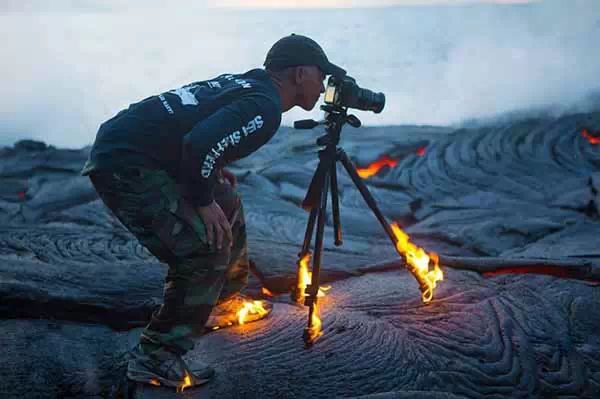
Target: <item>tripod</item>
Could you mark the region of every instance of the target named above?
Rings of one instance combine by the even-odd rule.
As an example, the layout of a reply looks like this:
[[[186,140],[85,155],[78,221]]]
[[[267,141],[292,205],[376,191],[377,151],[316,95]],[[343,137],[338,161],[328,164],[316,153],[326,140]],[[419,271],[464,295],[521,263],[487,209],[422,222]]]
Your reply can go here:
[[[312,275],[310,283],[306,288],[305,297],[301,298],[297,290],[293,292],[294,299],[300,303],[303,299],[305,305],[309,307],[308,325],[303,334],[303,338],[306,346],[311,346],[320,335],[320,321],[316,313],[317,297],[319,290],[319,278],[323,245],[324,226],[326,218],[328,193],[331,192],[332,211],[335,245],[339,246],[343,244],[342,237],[339,208],[337,173],[336,167],[338,160],[342,164],[365,201],[380,223],[394,245],[396,245],[397,239],[390,225],[385,218],[367,187],[358,173],[354,165],[342,148],[338,146],[342,127],[347,123],[354,127],[360,127],[361,122],[356,116],[347,114],[347,108],[327,104],[320,107],[325,113],[325,121],[321,122],[310,120],[295,121],[294,127],[298,129],[310,129],[320,124],[325,124],[326,134],[318,138],[316,142],[318,146],[325,147],[318,151],[319,162],[301,206],[306,210],[310,211],[303,243],[299,256],[298,266],[300,270],[301,262],[306,256],[310,256],[310,246],[316,222],[316,230],[314,252],[312,259]]]

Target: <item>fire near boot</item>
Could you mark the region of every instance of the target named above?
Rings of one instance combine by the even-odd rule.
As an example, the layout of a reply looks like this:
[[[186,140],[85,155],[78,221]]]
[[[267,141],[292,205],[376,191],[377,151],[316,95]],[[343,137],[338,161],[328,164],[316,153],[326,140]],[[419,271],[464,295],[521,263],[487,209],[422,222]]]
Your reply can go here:
[[[230,326],[243,324],[259,320],[264,318],[271,312],[273,305],[269,302],[265,300],[255,300],[246,295],[238,293],[216,305],[213,309],[206,324],[207,330],[213,330]]]
[[[187,363],[182,359],[180,355],[162,348],[148,354],[144,353],[138,346],[132,352],[133,359],[128,362],[127,376],[130,380],[152,385],[173,387],[179,390],[189,387],[197,386],[207,383],[214,375],[214,369],[206,364],[198,360]]]

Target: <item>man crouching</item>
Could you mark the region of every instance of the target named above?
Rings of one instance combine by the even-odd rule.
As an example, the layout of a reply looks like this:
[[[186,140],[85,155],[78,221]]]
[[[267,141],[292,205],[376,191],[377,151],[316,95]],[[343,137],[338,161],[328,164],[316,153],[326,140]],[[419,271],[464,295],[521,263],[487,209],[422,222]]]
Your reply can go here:
[[[344,75],[344,70],[329,62],[321,47],[308,37],[292,34],[277,41],[268,52],[263,69],[254,69],[241,74],[223,74],[212,79],[193,83],[134,103],[101,125],[82,174],[89,176],[101,199],[123,224],[151,253],[168,266],[164,290],[164,303],[152,315],[128,364],[127,377],[133,381],[179,387],[186,378],[192,386],[208,382],[214,374],[213,368],[199,361],[187,362],[180,357],[194,347],[191,337],[212,328],[236,324],[235,312],[250,298],[240,293],[247,281],[248,263],[244,217],[241,201],[235,190],[235,177],[222,168],[229,163],[248,156],[270,140],[280,125],[282,113],[297,105],[311,111],[323,92],[325,75]],[[263,311],[250,316],[250,321],[265,317],[272,305],[262,301]]]

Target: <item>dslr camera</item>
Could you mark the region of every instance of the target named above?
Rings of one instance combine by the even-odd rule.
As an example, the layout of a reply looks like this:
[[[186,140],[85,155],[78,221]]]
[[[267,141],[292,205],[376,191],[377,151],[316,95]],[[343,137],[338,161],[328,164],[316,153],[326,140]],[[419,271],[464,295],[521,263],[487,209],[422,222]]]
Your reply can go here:
[[[324,103],[338,107],[354,108],[359,110],[370,111],[376,113],[380,113],[383,109],[385,105],[385,96],[382,92],[376,93],[368,89],[362,88],[358,86],[354,78],[347,75],[343,77],[330,76],[327,85],[324,97]]]

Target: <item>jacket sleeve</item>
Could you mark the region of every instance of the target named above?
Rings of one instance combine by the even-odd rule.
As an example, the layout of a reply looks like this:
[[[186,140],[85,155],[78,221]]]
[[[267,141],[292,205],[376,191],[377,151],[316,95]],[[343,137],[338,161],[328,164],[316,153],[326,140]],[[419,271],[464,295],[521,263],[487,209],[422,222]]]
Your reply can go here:
[[[194,126],[182,139],[182,156],[180,166],[180,174],[190,200],[194,206],[207,206],[214,200],[213,192],[216,181],[215,170],[230,162],[242,158],[255,151],[269,140],[277,130],[281,121],[281,110],[278,102],[263,93],[256,93],[241,98],[219,109],[214,113]]]

